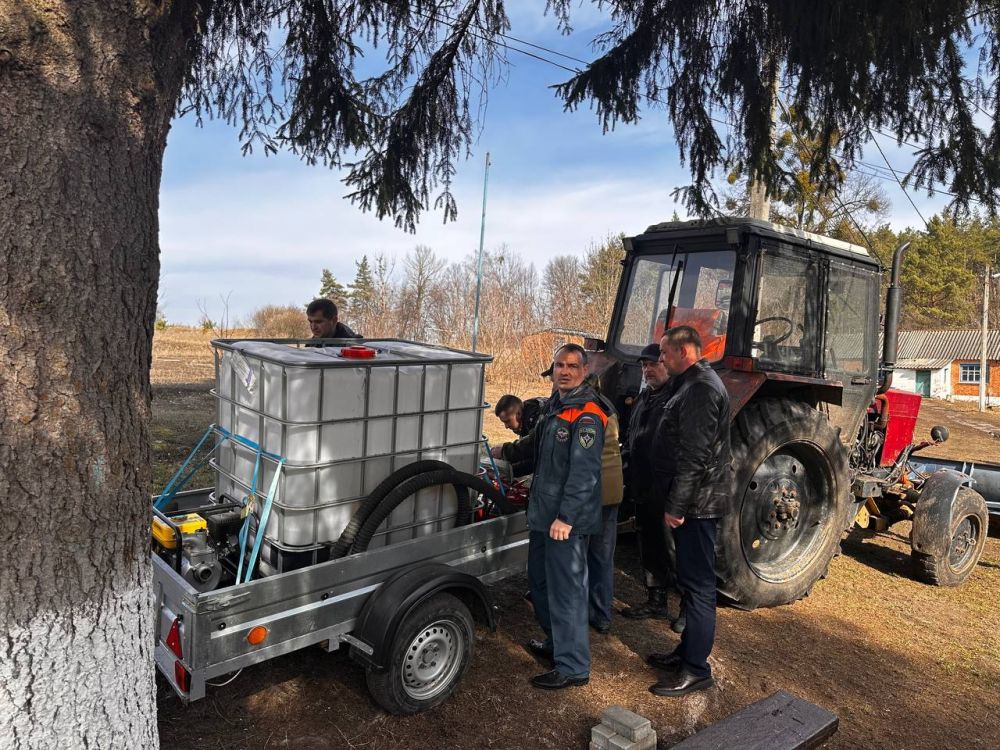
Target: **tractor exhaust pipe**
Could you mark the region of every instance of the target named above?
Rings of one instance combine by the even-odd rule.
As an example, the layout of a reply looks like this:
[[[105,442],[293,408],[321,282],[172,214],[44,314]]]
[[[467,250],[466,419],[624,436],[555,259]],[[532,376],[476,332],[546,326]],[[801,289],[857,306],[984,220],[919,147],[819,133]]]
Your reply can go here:
[[[894,251],[890,280],[890,285],[887,292],[883,340],[882,367],[882,381],[877,392],[884,393],[891,386],[898,353],[898,326],[902,299],[901,295],[902,291],[899,281],[903,256],[911,242],[904,242]]]

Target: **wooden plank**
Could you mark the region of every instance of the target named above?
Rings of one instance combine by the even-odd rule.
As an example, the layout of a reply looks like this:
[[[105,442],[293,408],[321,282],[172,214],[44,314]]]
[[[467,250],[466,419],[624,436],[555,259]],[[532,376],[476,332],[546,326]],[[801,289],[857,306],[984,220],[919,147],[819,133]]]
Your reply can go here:
[[[839,720],[835,714],[780,689],[769,697],[756,702],[733,714],[712,724],[674,746],[675,750],[773,750],[807,750],[818,747],[837,731]]]

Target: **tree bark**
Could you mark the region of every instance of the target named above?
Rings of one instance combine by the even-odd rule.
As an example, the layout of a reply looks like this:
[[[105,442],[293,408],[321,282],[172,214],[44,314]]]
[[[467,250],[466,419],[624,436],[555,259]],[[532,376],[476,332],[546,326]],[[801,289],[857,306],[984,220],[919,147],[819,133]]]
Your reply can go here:
[[[131,0],[0,0],[0,485],[0,748],[157,748],[149,553],[150,405],[149,369],[158,277],[158,194],[166,135],[180,89],[193,30],[193,3]]]

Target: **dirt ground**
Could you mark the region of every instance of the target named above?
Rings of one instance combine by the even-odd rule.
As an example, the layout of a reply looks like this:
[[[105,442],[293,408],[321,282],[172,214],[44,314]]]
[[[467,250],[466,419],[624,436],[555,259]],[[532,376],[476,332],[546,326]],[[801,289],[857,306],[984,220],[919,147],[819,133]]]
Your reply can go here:
[[[750,612],[721,608],[713,662],[718,688],[679,699],[659,699],[646,691],[657,675],[642,662],[650,650],[669,650],[677,638],[662,621],[633,622],[617,617],[610,635],[592,637],[593,672],[589,686],[552,694],[531,689],[526,679],[544,669],[520,645],[538,634],[529,604],[520,597],[527,585],[523,575],[500,583],[492,591],[501,613],[498,631],[479,630],[473,665],[454,697],[433,712],[404,718],[386,715],[368,697],[363,671],[344,654],[308,649],[245,670],[229,686],[210,688],[207,698],[185,707],[162,679],[159,683],[159,727],[162,746],[181,750],[373,748],[583,748],[602,709],[616,703],[651,718],[661,749],[781,688],[834,711],[841,721],[827,748],[997,748],[1000,744],[1000,603],[1000,539],[991,537],[977,569],[961,589],[932,588],[909,578],[908,526],[899,524],[886,534],[848,537],[826,580],[817,585],[810,597],[791,606]],[[214,417],[209,389],[212,372],[206,341],[192,348],[200,361],[191,363],[183,346],[154,348],[154,446],[160,487]],[[925,401],[917,434],[926,434],[933,423],[949,426],[951,439],[932,453],[944,457],[1000,461],[1000,414],[980,414],[971,406]],[[628,536],[621,538],[617,555],[616,597],[623,605],[644,597],[634,545]],[[502,427],[489,428],[494,438],[503,437]]]

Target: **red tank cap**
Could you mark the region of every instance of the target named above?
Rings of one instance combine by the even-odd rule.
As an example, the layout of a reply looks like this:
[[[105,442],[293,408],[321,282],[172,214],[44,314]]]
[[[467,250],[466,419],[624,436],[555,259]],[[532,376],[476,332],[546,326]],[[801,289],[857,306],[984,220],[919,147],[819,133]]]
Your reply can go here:
[[[362,359],[370,359],[375,358],[377,353],[375,349],[365,346],[350,346],[340,349],[340,356],[347,358]]]

